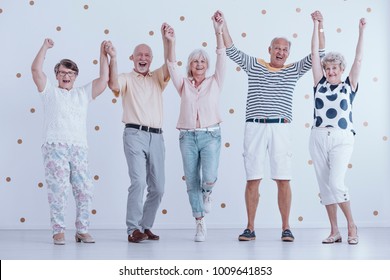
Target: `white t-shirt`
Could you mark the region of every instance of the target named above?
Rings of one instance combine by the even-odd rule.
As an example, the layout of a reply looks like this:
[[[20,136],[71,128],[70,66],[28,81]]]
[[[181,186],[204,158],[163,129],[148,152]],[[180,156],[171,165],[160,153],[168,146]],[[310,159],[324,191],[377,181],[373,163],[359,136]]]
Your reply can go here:
[[[44,118],[43,143],[54,143],[71,144],[79,146],[87,147],[87,133],[86,126],[88,105],[92,98],[92,82],[82,87],[73,88],[69,91],[52,85],[48,78],[44,89],[40,94],[44,108]]]

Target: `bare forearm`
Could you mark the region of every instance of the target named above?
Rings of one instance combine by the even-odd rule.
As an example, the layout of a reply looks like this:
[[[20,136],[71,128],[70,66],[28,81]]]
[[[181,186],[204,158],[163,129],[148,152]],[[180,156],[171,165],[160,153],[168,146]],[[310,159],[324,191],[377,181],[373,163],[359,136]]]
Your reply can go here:
[[[231,47],[233,44],[232,38],[231,38],[228,27],[225,19],[224,25],[222,30],[223,34],[223,38],[224,44],[227,48]]]
[[[49,48],[53,47],[54,43],[51,39],[45,39],[44,43],[41,47],[36,56],[33,62],[31,67],[32,75],[33,80],[39,92],[43,92],[47,79],[45,74],[43,71],[43,65],[47,51]]]
[[[167,39],[166,40],[163,36],[163,40],[164,56],[164,63],[167,59],[169,54],[170,44]]]
[[[317,85],[321,78],[322,78],[323,74],[320,58],[319,49],[319,41],[320,41],[319,37],[321,36],[319,30],[319,22],[315,19],[314,22],[311,45],[312,70],[313,78],[314,85]]]
[[[319,35],[319,25],[318,22],[314,22],[313,32],[312,34],[311,47],[311,51],[312,55],[314,55],[318,54],[319,46],[319,36],[321,37],[321,35]]]
[[[360,30],[362,31],[359,31],[359,36],[356,48],[355,59],[355,61],[361,61],[363,56],[363,47],[364,35],[364,31]]]
[[[108,59],[107,55],[101,54],[100,57],[100,78],[104,80],[107,83],[109,79],[109,68]]]
[[[325,49],[325,34],[323,25],[323,21],[322,21],[320,22],[319,23],[318,28],[319,44],[319,49]]]
[[[108,85],[111,90],[115,92],[119,93],[120,89],[119,90],[118,76],[117,65],[117,61],[116,57],[111,57],[109,65],[109,78]]]
[[[168,54],[171,48],[171,42],[167,42],[169,41],[163,37],[163,41],[164,55],[164,59],[163,70],[164,80],[167,80],[169,77],[169,72],[167,66],[167,64]]]
[[[223,31],[219,32],[217,30],[216,34],[217,48],[217,49],[221,49],[226,47],[225,46],[223,38]]]
[[[173,62],[177,61],[176,60],[176,52],[175,50],[176,40],[172,40],[170,43],[170,45],[168,55],[168,61]]]
[[[43,65],[47,51],[47,48],[44,46],[42,46],[38,52],[32,64],[31,69],[33,72],[38,71],[42,71],[43,67]]]

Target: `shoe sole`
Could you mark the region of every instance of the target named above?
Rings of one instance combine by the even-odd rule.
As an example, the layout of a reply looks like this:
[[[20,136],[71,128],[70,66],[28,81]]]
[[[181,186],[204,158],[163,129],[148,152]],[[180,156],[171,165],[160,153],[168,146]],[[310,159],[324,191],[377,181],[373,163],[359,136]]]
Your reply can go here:
[[[206,240],[204,239],[194,239],[195,242],[204,242]]]
[[[339,240],[331,241],[322,241],[322,244],[331,244],[338,243],[342,243],[342,239],[337,239]]]
[[[282,239],[281,237],[282,241],[287,242],[293,242],[294,240],[294,238],[290,237],[282,237]]]
[[[241,236],[237,239],[240,241],[251,241],[256,239],[256,237],[241,237]]]
[[[128,242],[133,243],[139,243],[140,242],[148,239],[148,237],[144,237],[144,238],[137,240],[129,240],[128,238]]]

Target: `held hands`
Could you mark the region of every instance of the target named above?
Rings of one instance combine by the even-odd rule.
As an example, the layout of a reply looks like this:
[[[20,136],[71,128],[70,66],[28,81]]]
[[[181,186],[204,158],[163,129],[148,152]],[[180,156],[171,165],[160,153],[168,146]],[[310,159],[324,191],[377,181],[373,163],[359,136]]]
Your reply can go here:
[[[42,47],[47,48],[45,49],[49,49],[53,47],[54,45],[54,41],[52,39],[48,38],[46,38],[43,43]]]
[[[108,54],[111,58],[116,57],[116,50],[111,41],[103,41],[101,45],[101,52],[103,55],[107,55]]]
[[[222,12],[221,13],[218,9],[211,18],[213,22],[214,28],[216,32],[222,32],[222,29],[224,24],[224,20]]]
[[[161,27],[161,32],[163,36],[166,40],[171,41],[171,42],[175,40],[175,34],[174,30],[169,24],[165,23],[163,23]]]
[[[323,17],[320,11],[316,10],[318,11],[313,12],[311,15],[313,22],[314,22],[318,21],[316,22],[321,23],[323,22]]]

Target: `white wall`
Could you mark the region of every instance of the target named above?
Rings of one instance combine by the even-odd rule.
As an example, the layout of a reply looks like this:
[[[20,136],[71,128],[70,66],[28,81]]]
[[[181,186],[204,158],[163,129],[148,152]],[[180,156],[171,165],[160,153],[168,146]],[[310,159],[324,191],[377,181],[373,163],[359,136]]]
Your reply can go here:
[[[61,58],[70,58],[77,62],[81,70],[76,85],[81,85],[97,77],[99,66],[93,62],[98,59],[101,40],[111,40],[118,50],[119,72],[129,71],[133,68],[129,57],[135,45],[144,42],[151,45],[154,51],[153,69],[162,64],[162,47],[160,26],[165,21],[175,27],[177,38],[177,58],[184,63],[182,67],[184,73],[187,56],[194,48],[205,48],[215,64],[215,38],[210,17],[217,8],[225,13],[235,45],[249,54],[268,59],[267,47],[274,36],[285,36],[293,42],[289,61],[296,61],[309,53],[312,29],[311,12],[318,9],[324,14],[327,49],[341,51],[346,57],[349,69],[353,60],[358,32],[358,21],[362,16],[367,18],[365,53],[358,94],[354,104],[354,122],[357,133],[355,149],[346,181],[350,188],[353,212],[358,226],[390,226],[389,153],[389,60],[389,19],[390,5],[388,1],[359,0],[350,1],[336,0],[319,1],[305,0],[268,0],[260,1],[208,0],[186,1],[181,0],[153,1],[59,1],[55,0],[17,1],[0,1],[0,95],[0,229],[22,229],[49,228],[49,213],[40,148],[43,119],[42,106],[30,73],[31,64],[45,37],[55,40],[55,47],[48,51],[44,69],[50,79],[54,81],[53,67]],[[125,228],[126,199],[129,180],[122,146],[121,99],[113,104],[113,96],[108,89],[90,106],[88,121],[88,136],[90,148],[90,166],[95,185],[94,212],[91,219],[91,228]],[[245,72],[236,70],[237,66],[230,59],[227,64],[227,76],[222,97],[221,110],[224,121],[222,125],[222,148],[218,182],[213,193],[214,200],[213,211],[207,218],[209,227],[244,227],[246,223],[244,196],[245,176],[242,157],[242,148],[247,84]],[[324,208],[319,202],[318,189],[308,150],[309,127],[312,122],[312,79],[310,71],[297,84],[294,99],[294,161],[293,200],[290,223],[294,227],[326,227],[328,223]],[[166,147],[166,192],[156,218],[155,228],[186,228],[194,226],[186,191],[178,142],[178,133],[175,128],[179,109],[179,97],[170,83],[164,94],[165,110],[164,126]],[[267,177],[261,184],[261,198],[256,219],[256,227],[280,227],[280,218],[277,205],[275,184]],[[69,228],[73,228],[74,202],[70,194],[67,221]]]

